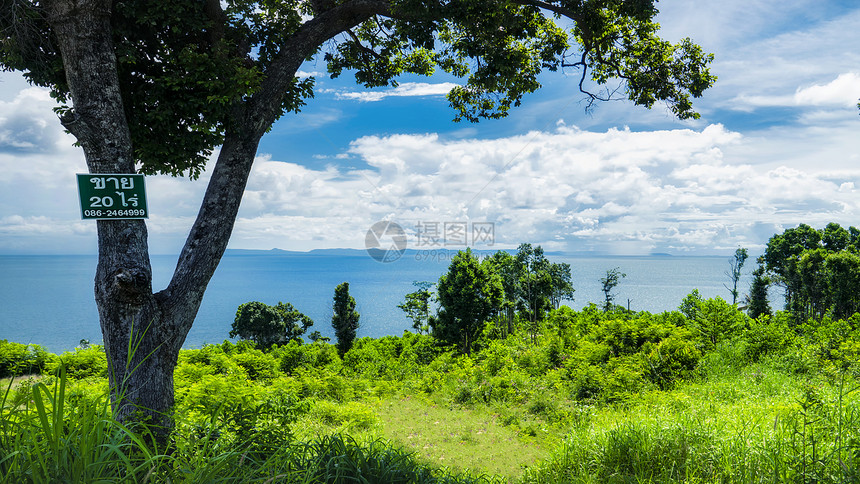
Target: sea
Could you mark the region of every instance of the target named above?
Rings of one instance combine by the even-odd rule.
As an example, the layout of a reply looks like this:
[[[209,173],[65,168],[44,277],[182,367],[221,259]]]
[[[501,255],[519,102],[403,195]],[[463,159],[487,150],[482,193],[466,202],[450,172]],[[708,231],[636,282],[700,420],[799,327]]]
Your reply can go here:
[[[313,329],[332,338],[331,318],[334,289],[340,283],[347,282],[360,314],[358,336],[381,337],[387,335],[400,335],[411,328],[411,323],[397,306],[403,302],[406,294],[415,291],[414,281],[436,282],[447,269],[454,251],[407,251],[396,261],[380,262],[363,250],[330,249],[305,252],[228,250],[208,286],[198,314],[185,343],[186,349],[227,340],[238,305],[256,300],[271,305],[286,301],[314,320]],[[96,256],[68,255],[0,255],[0,339],[28,344],[38,344],[55,353],[73,350],[82,339],[94,344],[102,341],[93,292]],[[574,300],[563,303],[577,310],[591,303],[602,304],[604,297],[599,279],[610,269],[617,268],[626,275],[614,290],[616,304],[655,313],[676,309],[687,294],[697,288],[703,297],[719,296],[731,302],[728,256],[601,256],[548,253],[549,261],[570,263],[574,291]],[[178,257],[169,255],[153,255],[151,259],[155,290],[163,289],[170,279]],[[748,292],[753,264],[749,263],[738,286],[742,295]]]

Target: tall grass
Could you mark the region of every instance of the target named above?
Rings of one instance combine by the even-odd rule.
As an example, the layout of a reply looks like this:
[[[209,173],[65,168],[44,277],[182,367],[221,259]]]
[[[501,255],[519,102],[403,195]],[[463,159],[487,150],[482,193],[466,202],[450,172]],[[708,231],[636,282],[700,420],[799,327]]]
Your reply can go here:
[[[417,461],[415,455],[381,440],[360,444],[348,436],[336,434],[304,442],[291,441],[276,449],[269,447],[266,452],[251,452],[247,438],[225,440],[218,428],[202,435],[174,433],[167,452],[145,426],[131,428],[112,419],[108,395],[95,402],[81,402],[70,406],[66,392],[68,383],[66,373],[61,370],[50,386],[42,382],[14,389],[10,381],[0,401],[0,483],[91,482],[170,482],[174,483],[225,482],[362,483],[479,483],[492,482],[489,477],[455,473]]]
[[[61,371],[51,388],[41,381],[21,391],[14,391],[10,382],[0,403],[0,482],[102,482],[109,476],[113,479],[133,481],[147,468],[159,459],[145,440],[145,434],[138,434],[112,419],[107,398],[100,405],[67,406],[66,390],[67,380],[65,372]]]
[[[860,482],[860,403],[857,398],[858,387],[849,387],[850,376],[843,374],[833,386],[801,381],[790,395],[773,393],[772,379],[781,380],[786,376],[757,367],[746,384],[744,373],[730,380],[736,393],[721,396],[723,382],[718,380],[688,386],[652,401],[646,396],[638,404],[607,409],[584,425],[576,427],[551,458],[526,471],[523,481],[529,483],[712,482],[737,483],[839,483]]]

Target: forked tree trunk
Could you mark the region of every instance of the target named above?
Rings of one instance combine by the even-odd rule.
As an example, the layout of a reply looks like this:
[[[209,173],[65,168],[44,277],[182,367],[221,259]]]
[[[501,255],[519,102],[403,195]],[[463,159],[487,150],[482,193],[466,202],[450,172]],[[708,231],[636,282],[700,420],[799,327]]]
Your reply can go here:
[[[120,421],[149,423],[163,439],[172,427],[174,395],[173,374],[179,352],[195,318],[207,286],[226,249],[261,137],[281,114],[283,99],[303,61],[328,39],[378,13],[387,12],[387,3],[376,0],[358,0],[335,7],[305,23],[283,47],[269,69],[259,92],[234,106],[228,129],[199,212],[189,234],[168,288],[153,294],[145,221],[139,220],[97,221],[99,257],[95,281],[95,298],[109,364],[109,375],[113,413]],[[81,143],[90,173],[136,173],[128,124],[124,112],[111,29],[111,0],[49,0],[43,5],[61,53],[73,109],[60,117],[63,124]]]
[[[145,421],[165,435],[172,425],[171,411],[174,401],[173,373],[179,352],[198,311],[204,292],[226,248],[260,136],[251,136],[249,140],[241,141],[235,136],[223,146],[198,218],[189,236],[170,285],[164,290],[154,295],[145,221],[139,220],[109,220],[97,222],[99,256],[95,280],[95,297],[109,365],[109,379],[114,416],[123,421]],[[132,173],[136,171],[128,128],[121,98],[110,25],[111,0],[55,0],[47,4],[48,19],[58,39],[74,109],[61,117],[62,123],[81,143],[90,173]]]

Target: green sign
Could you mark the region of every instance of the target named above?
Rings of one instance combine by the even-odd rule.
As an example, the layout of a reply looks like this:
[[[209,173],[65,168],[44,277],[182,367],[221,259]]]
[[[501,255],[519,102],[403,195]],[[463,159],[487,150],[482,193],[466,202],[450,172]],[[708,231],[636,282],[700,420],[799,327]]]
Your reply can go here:
[[[121,219],[143,219],[148,218],[148,213],[144,183],[144,176],[139,174],[77,174],[77,179],[80,199],[82,219],[96,219],[100,220]]]

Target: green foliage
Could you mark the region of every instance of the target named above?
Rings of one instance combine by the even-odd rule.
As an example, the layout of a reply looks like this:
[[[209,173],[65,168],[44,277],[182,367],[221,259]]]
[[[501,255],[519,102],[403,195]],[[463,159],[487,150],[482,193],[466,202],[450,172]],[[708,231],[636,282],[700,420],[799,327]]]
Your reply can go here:
[[[449,344],[459,343],[462,351],[469,354],[475,341],[486,323],[498,310],[502,303],[504,295],[500,278],[489,269],[488,265],[480,263],[471,250],[459,251],[452,259],[447,273],[440,277],[438,288],[439,313],[433,324],[433,336]]]
[[[732,338],[745,329],[748,323],[748,318],[735,307],[719,297],[703,300],[696,289],[690,294],[684,298],[678,310],[687,317],[687,326],[699,337],[702,347],[706,350],[712,349],[721,341]]]
[[[860,231],[853,226],[847,230],[835,223],[830,223],[821,231],[804,224],[786,230],[781,234],[776,234],[769,239],[763,258],[766,268],[773,280],[785,287],[786,308],[794,314],[796,324],[800,324],[809,317],[820,319],[829,313],[838,318],[847,318],[860,309],[860,300],[857,295],[860,290],[860,256],[858,252],[860,248]]]
[[[771,315],[771,308],[768,299],[768,287],[770,283],[769,277],[765,274],[765,270],[762,259],[759,258],[758,266],[753,272],[753,280],[751,284],[748,304],[747,308],[748,314],[751,318],[756,319],[765,316]]]
[[[556,4],[483,1],[442,4],[405,1],[385,3],[351,22],[350,36],[338,41],[323,56],[332,77],[353,69],[356,81],[368,87],[395,85],[402,74],[431,75],[437,68],[466,80],[447,96],[459,119],[500,118],[521,102],[523,96],[539,88],[538,75],[567,63],[568,51],[577,45],[574,64],[599,85],[614,79],[623,80],[629,100],[650,108],[656,101],[664,101],[679,118],[697,118],[689,98],[698,97],[716,81],[707,68],[713,59],[687,38],[674,45],[657,37],[654,2]],[[320,38],[308,46],[297,33],[308,16],[323,14],[327,1],[288,4],[236,1],[225,3],[223,11],[206,2],[122,0],[113,5],[111,23],[121,93],[137,161],[145,173],[199,176],[212,149],[223,142],[227,130],[237,122],[234,108],[241,103],[271,95],[276,118],[288,111],[297,111],[313,93],[313,78],[300,79],[286,72],[284,86],[277,94],[263,90],[263,84],[281,69],[279,54],[285,49],[302,57],[314,54],[328,38]],[[40,2],[5,2],[0,21],[0,67],[22,71],[32,83],[50,88],[57,99],[66,102],[69,96],[60,51]],[[575,22],[570,43],[567,33],[537,7],[546,8]],[[604,98],[598,94],[589,94],[593,100]]]
[[[301,336],[313,325],[313,320],[298,311],[289,303],[280,302],[275,306],[269,306],[257,301],[242,304],[238,308],[229,336],[253,341],[261,347],[267,348],[275,344],[285,343],[295,340],[300,340]]]
[[[517,324],[517,315],[521,326],[529,332],[534,340],[539,332],[548,311],[559,308],[562,300],[573,300],[574,289],[571,284],[570,264],[550,262],[546,257],[542,248],[525,243],[519,246],[515,256],[500,250],[482,261],[489,271],[499,276],[504,294],[504,299],[500,308],[500,315],[494,323],[493,337],[504,337],[513,332]]]
[[[429,333],[430,327],[430,301],[432,297],[432,293],[429,288],[434,284],[427,282],[420,282],[416,281],[412,283],[418,290],[405,296],[405,301],[397,307],[404,311],[413,324],[413,328],[420,334],[425,333]]]
[[[8,341],[4,339],[0,341],[0,378],[19,376],[29,374],[38,374],[43,372],[47,367],[51,359],[49,353],[38,345],[26,345]]]
[[[355,310],[356,304],[355,299],[349,295],[349,283],[345,282],[338,285],[335,290],[333,301],[333,307],[332,326],[335,331],[335,335],[337,339],[337,347],[341,355],[347,353],[352,346],[359,324],[360,314]]]
[[[748,361],[752,362],[757,361],[764,356],[777,354],[787,351],[793,343],[796,335],[794,330],[791,326],[790,317],[786,312],[780,312],[773,316],[763,315],[756,319],[750,319],[748,328],[744,331],[745,355]]]
[[[0,462],[3,482],[19,482],[22,475],[51,476],[42,480],[122,480],[103,476],[135,476],[150,471],[152,481],[193,482],[226,477],[240,481],[260,479],[319,479],[325,464],[307,453],[319,441],[303,442],[296,437],[335,431],[371,436],[388,424],[376,410],[380,402],[400,401],[400,395],[436,401],[451,412],[489,412],[494,420],[527,441],[570,433],[550,458],[526,471],[525,482],[613,482],[614,478],[631,480],[751,482],[748,476],[786,476],[784,480],[816,478],[818,482],[849,482],[857,475],[858,453],[856,381],[853,376],[860,353],[860,315],[848,320],[810,320],[796,327],[789,312],[749,321],[733,306],[720,299],[704,300],[694,292],[682,304],[685,313],[605,313],[593,305],[577,312],[565,307],[551,311],[537,340],[524,333],[487,341],[468,357],[426,335],[357,339],[342,360],[335,346],[322,342],[303,345],[297,341],[263,350],[247,340],[181,351],[175,374],[177,426],[169,458],[144,439],[130,441],[120,426],[75,423],[101,407],[108,422],[107,381],[98,375],[100,362],[82,357],[98,347],[54,357],[62,388],[22,386],[8,392],[0,412],[0,442],[5,448],[42,449],[37,459],[27,460],[28,450]],[[700,328],[716,314],[729,321],[743,316],[745,324],[713,342]],[[68,379],[59,362],[77,357],[78,372],[91,360],[88,379]],[[457,435],[438,435],[467,446],[479,437],[461,429]],[[66,439],[80,446],[87,456],[65,446]],[[339,446],[340,456],[358,452]],[[124,448],[131,452],[127,461],[119,457]],[[44,408],[44,424],[34,401]],[[415,460],[407,460],[408,469],[416,469]]]
[[[59,374],[62,368],[70,378],[79,379],[91,377],[106,378],[108,374],[108,365],[106,355],[103,347],[99,345],[95,345],[85,349],[78,348],[71,352],[65,352],[54,359],[46,366],[46,370],[54,374]]]

